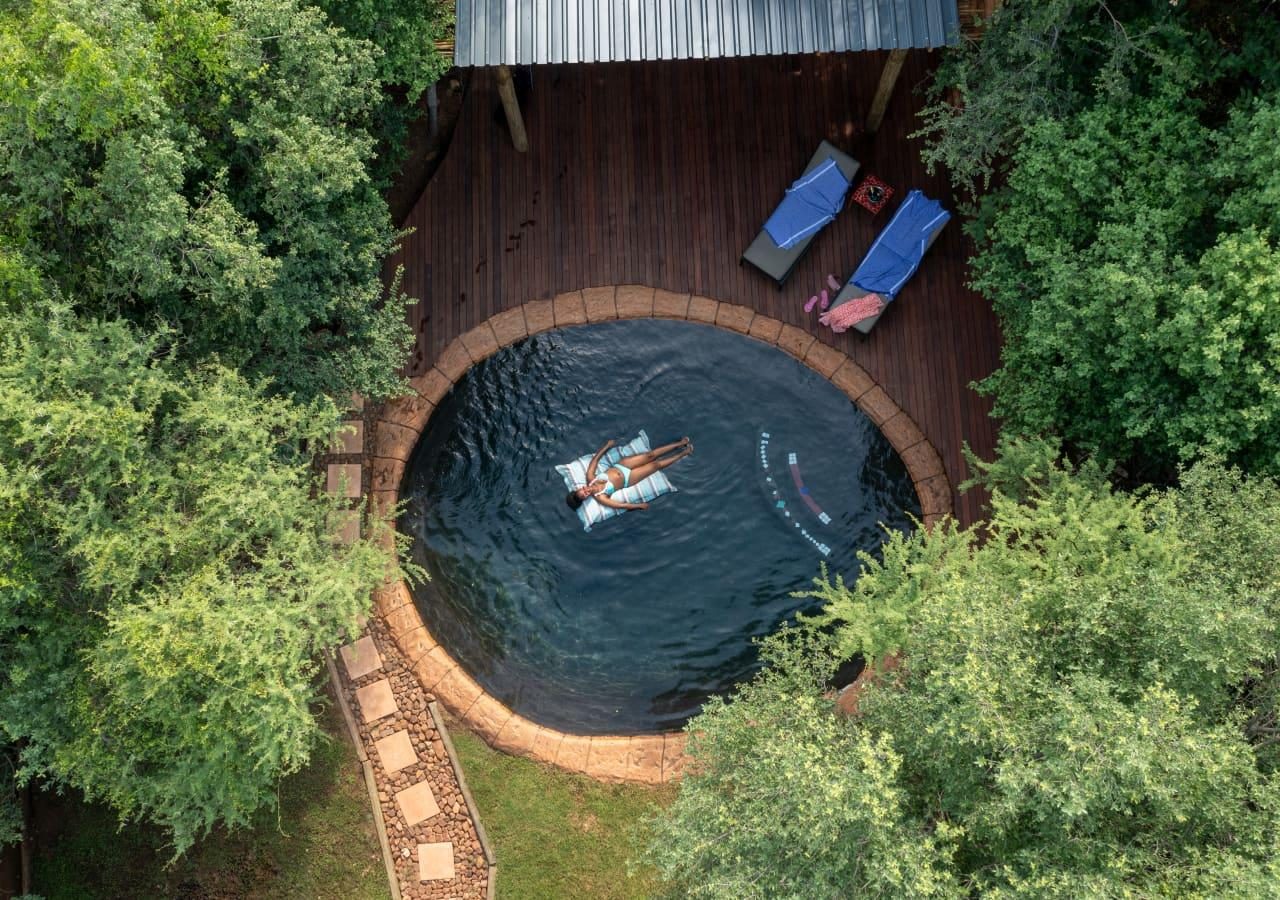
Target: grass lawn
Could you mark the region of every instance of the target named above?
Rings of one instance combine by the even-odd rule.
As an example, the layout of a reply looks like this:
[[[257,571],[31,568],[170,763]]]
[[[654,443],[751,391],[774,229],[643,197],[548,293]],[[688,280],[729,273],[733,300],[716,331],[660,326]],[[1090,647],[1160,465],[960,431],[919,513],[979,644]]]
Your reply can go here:
[[[362,773],[339,711],[332,705],[321,717],[330,739],[316,746],[310,767],[282,783],[280,813],[263,813],[252,830],[213,834],[170,868],[164,867],[170,855],[159,832],[155,828],[130,826],[119,832],[114,815],[103,807],[73,802],[63,804],[58,838],[39,847],[34,872],[36,892],[50,900],[65,898],[132,898],[175,897],[219,900],[234,898],[341,898],[345,900],[387,900],[390,896]]]
[[[655,874],[647,872],[628,878],[625,863],[633,854],[633,829],[656,804],[668,804],[675,794],[673,785],[656,788],[602,784],[585,777],[567,774],[535,762],[498,753],[451,719],[450,730],[464,774],[498,859],[498,897],[519,900],[531,898],[644,898],[658,893]]]

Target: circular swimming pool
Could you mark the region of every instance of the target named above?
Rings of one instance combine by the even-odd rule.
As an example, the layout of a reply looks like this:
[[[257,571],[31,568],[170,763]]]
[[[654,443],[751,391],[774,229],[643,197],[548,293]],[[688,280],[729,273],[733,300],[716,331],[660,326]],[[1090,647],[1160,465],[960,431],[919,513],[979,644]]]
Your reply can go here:
[[[725,693],[758,665],[753,642],[813,603],[791,595],[808,587],[824,561],[833,573],[856,574],[858,550],[876,551],[883,535],[880,525],[905,530],[920,508],[904,465],[872,422],[827,380],[784,353],[746,337],[692,323],[635,319],[547,332],[500,351],[468,372],[440,404],[409,463],[400,496],[408,502],[399,527],[413,538],[412,559],[430,573],[431,582],[413,588],[415,601],[433,635],[489,693],[532,721],[573,734],[640,733],[678,729],[712,694]],[[595,450],[607,437],[623,442],[644,428],[655,446],[690,435],[696,453],[665,471],[678,491],[584,532],[554,466]]]

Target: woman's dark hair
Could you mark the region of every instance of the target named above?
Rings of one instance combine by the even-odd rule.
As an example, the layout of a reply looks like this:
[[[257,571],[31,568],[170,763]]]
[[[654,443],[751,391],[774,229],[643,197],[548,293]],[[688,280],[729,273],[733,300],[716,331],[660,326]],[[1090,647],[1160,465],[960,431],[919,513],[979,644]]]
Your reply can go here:
[[[582,505],[583,499],[578,496],[576,490],[569,492],[566,498],[566,501],[570,509],[577,510]]]

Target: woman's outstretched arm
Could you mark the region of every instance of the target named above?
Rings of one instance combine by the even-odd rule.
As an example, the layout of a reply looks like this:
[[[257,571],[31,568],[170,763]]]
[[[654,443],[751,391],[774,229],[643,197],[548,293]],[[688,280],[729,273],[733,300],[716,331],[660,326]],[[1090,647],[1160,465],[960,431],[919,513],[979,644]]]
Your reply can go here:
[[[601,494],[597,494],[595,498],[597,502],[603,505],[617,509],[626,510],[648,510],[648,503],[621,503]]]
[[[586,471],[587,482],[590,483],[595,480],[597,473],[597,469],[599,462],[602,457],[615,443],[613,439],[608,439],[596,453],[591,460]]]

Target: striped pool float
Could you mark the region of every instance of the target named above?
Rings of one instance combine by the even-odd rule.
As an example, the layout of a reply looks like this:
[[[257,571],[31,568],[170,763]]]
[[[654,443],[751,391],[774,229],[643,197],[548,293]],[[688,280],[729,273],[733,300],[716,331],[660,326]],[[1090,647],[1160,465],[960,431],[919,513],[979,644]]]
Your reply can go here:
[[[610,498],[620,503],[636,503],[649,502],[665,494],[678,491],[663,472],[659,471],[640,482],[614,492]],[[648,452],[651,448],[647,433],[642,429],[636,438],[626,444],[610,448],[602,457],[597,469],[597,476],[623,457]],[[598,503],[594,496],[584,501],[576,511],[585,531],[589,532],[592,526],[626,512]],[[569,492],[588,483],[587,468],[595,453],[590,453],[566,464],[555,466],[555,470],[561,475]]]

